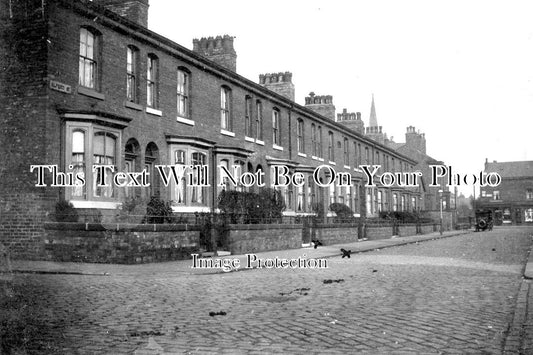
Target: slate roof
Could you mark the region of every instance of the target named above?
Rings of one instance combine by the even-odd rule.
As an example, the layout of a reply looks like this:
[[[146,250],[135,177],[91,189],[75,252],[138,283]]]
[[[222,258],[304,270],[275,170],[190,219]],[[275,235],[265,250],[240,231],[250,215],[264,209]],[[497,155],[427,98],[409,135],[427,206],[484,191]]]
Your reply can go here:
[[[529,177],[533,178],[533,161],[516,161],[512,162],[485,162],[485,172],[496,172],[503,178],[510,178]]]

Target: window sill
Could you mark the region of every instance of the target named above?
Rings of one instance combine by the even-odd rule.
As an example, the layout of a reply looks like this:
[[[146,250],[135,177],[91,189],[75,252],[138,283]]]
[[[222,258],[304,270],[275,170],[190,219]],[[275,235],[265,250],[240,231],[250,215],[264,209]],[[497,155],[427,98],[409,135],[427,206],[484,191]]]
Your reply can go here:
[[[350,166],[346,165],[344,165],[344,168],[349,170],[352,168]]]
[[[276,150],[282,151],[285,149],[282,147],[274,144],[272,148]]]
[[[261,140],[257,139],[255,142],[257,143],[255,144],[263,145],[264,147],[265,143],[265,142]]]
[[[160,110],[155,109],[150,107],[146,107],[146,112],[153,115],[161,117],[162,115],[162,111]]]
[[[234,137],[235,137],[235,133],[233,132],[222,129],[221,129],[220,133],[227,136]]]
[[[88,208],[109,209],[115,209],[122,204],[120,202],[106,201],[90,201],[74,200],[70,200],[70,201],[74,207],[75,208]]]
[[[142,109],[144,108],[140,105],[136,103],[129,101],[125,101],[124,106],[125,104],[125,107],[135,110],[140,111],[144,110]]]
[[[336,166],[336,163],[332,161],[329,161],[328,164]]]
[[[255,139],[247,136],[245,136],[245,141],[252,142],[252,143],[255,142]]]
[[[193,126],[195,125],[195,122],[192,120],[185,118],[177,116],[179,117],[176,118],[177,122],[183,123],[188,125]]]
[[[298,156],[303,157],[307,157],[307,154],[303,153],[300,153],[299,151]]]
[[[319,161],[324,162],[324,159],[319,157],[318,159]]]
[[[82,95],[101,100],[105,100],[105,95],[96,91],[93,89],[88,88],[81,86],[79,86],[77,92]]]

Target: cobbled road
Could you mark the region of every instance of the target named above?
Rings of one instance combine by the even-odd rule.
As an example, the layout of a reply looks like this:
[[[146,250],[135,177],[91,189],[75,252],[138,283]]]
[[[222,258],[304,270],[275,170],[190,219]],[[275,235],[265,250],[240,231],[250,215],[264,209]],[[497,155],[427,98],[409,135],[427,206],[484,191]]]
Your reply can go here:
[[[512,324],[523,271],[532,242],[531,231],[523,228],[503,228],[488,232],[474,233],[353,255],[350,259],[328,258],[328,269],[259,269],[217,274],[195,274],[165,269],[154,273],[154,267],[132,273],[112,274],[107,276],[19,274],[14,278],[15,292],[24,302],[24,326],[15,353],[103,354],[284,354],[348,354],[353,353],[392,354],[426,353],[475,354],[502,354]]]

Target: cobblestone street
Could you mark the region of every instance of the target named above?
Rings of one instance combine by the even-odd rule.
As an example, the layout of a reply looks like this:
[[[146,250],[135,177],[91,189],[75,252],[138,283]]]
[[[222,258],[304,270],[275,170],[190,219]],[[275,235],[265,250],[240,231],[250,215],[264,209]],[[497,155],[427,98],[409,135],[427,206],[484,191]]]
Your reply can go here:
[[[514,318],[518,298],[530,295],[528,282],[521,279],[532,241],[530,228],[498,228],[491,232],[470,233],[437,240],[395,247],[352,255],[351,259],[338,257],[328,258],[328,269],[258,269],[227,273],[203,274],[171,268],[173,263],[135,267],[131,273],[123,266],[118,274],[109,264],[109,275],[15,274],[13,292],[25,304],[23,318],[26,323],[25,329],[7,331],[11,338],[2,339],[3,345],[17,338],[15,350],[19,353],[110,354],[239,353],[343,353],[473,353],[526,353],[531,341],[523,341],[524,332]],[[511,341],[505,341],[514,331],[520,337]]]

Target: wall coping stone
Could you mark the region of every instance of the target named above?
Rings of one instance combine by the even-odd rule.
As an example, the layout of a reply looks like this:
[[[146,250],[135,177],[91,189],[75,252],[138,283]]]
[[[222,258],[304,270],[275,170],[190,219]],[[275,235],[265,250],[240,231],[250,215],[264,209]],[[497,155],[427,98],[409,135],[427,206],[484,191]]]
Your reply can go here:
[[[358,223],[348,224],[336,224],[332,223],[334,224],[318,224],[315,226],[314,227],[323,229],[330,228],[355,228],[359,227],[359,225]]]
[[[175,231],[198,231],[202,229],[202,227],[198,225],[182,224],[139,224],[117,223],[91,223],[69,222],[45,222],[43,227],[47,230],[73,230],[96,231],[125,231],[152,232]]]
[[[304,226],[301,224],[230,224],[229,227],[230,230],[260,230],[285,229],[300,229]]]

